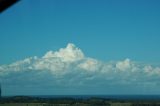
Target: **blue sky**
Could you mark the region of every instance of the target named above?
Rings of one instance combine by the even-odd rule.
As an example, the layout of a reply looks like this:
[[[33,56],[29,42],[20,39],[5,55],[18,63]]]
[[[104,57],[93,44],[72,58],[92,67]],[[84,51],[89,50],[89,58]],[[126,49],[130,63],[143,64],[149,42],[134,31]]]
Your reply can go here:
[[[127,0],[85,0],[49,0],[45,1],[41,0],[23,0],[10,8],[0,15],[0,49],[1,53],[0,58],[0,64],[10,63],[18,59],[22,59],[26,57],[36,55],[40,56],[48,50],[55,50],[66,45],[69,41],[77,45],[89,56],[104,60],[115,60],[122,59],[127,57],[132,58],[139,61],[155,62],[159,62],[160,58],[160,50],[159,46],[160,34],[159,27],[160,29],[160,8],[159,6],[160,2],[157,0],[133,0],[135,1]]]
[[[87,57],[91,57],[101,61],[120,61],[128,58],[135,61],[142,62],[149,64],[159,64],[160,60],[160,20],[160,0],[22,0],[1,14],[0,15],[0,63],[1,65],[14,63],[15,61],[22,60],[29,57],[35,56],[42,57],[48,50],[56,51],[60,48],[64,48],[68,43],[73,43],[84,52]]]

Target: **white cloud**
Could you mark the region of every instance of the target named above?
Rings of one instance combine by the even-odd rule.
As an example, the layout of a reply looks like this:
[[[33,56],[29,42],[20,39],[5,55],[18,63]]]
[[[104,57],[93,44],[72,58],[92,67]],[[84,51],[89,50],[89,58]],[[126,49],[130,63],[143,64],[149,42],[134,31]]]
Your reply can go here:
[[[123,61],[121,61],[117,62],[116,67],[118,69],[122,71],[129,70],[127,69],[131,68],[131,64],[130,59],[126,58],[128,59],[126,59]]]
[[[84,55],[82,51],[73,44],[71,43],[69,43],[66,48],[62,48],[57,52],[50,51],[46,53],[43,57],[44,58],[53,58],[54,57],[59,58],[64,62],[72,62],[80,60],[84,58]]]
[[[114,62],[105,62],[94,59],[89,57],[85,57],[84,53],[78,48],[73,44],[69,43],[66,48],[62,48],[58,51],[51,51],[47,52],[44,56],[37,58],[39,57],[32,57],[24,59],[25,60],[18,61],[8,65],[4,65],[0,66],[0,78],[1,82],[6,83],[15,83],[15,82],[24,84],[31,84],[38,83],[39,85],[43,83],[44,84],[48,84],[53,85],[57,87],[82,86],[86,87],[89,86],[107,86],[105,87],[113,86],[115,87],[119,85],[122,86],[122,85],[133,86],[139,86],[143,88],[143,87],[145,87],[140,85],[144,85],[148,87],[150,83],[154,83],[155,86],[159,86],[160,74],[160,68],[149,65],[142,64],[134,62],[133,62],[129,59],[128,58],[122,61]]]
[[[86,60],[84,61],[78,65],[79,68],[83,70],[91,71],[95,71],[99,70],[100,66],[100,62],[96,60],[91,58],[86,58],[88,59],[84,59]]]

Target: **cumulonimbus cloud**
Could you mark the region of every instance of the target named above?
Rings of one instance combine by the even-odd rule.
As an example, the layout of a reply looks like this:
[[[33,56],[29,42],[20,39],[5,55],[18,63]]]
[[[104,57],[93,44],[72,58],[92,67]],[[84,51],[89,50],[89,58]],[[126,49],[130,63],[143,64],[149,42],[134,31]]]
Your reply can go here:
[[[13,63],[8,65],[1,65],[0,68],[0,78],[1,82],[6,84],[11,84],[13,83],[18,86],[21,85],[25,85],[23,84],[30,86],[37,84],[37,85],[44,84],[54,85],[54,87],[66,87],[64,88],[71,87],[94,87],[101,86],[107,89],[107,87],[127,86],[130,87],[136,86],[141,88],[154,87],[158,89],[159,88],[160,72],[160,67],[146,64],[142,64],[131,60],[127,58],[123,60],[119,61],[110,62],[104,62],[93,58],[87,57],[84,54],[81,50],[73,44],[69,43],[66,48],[62,48],[57,51],[48,51],[44,56],[40,57],[36,57],[36,56],[24,59]]]

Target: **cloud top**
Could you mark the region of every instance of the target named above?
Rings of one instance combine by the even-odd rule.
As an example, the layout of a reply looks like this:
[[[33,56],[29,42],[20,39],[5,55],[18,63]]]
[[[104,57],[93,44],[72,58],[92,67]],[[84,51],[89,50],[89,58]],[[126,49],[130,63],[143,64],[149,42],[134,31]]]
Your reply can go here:
[[[43,57],[44,58],[55,58],[53,57],[57,58],[60,58],[62,61],[67,62],[74,62],[80,60],[84,58],[84,55],[82,51],[73,44],[71,43],[69,43],[66,48],[62,48],[58,51],[56,52],[50,51],[46,53]]]

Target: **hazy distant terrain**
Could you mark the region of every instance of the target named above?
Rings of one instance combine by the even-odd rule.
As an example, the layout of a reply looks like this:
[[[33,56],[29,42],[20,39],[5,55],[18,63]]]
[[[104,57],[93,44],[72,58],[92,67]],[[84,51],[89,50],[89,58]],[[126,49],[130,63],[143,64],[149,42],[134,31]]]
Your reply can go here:
[[[160,106],[160,100],[117,100],[111,99],[95,98],[84,99],[76,98],[78,99],[68,98],[42,98],[32,97],[28,97],[16,96],[18,97],[2,98],[0,102],[0,106]]]

